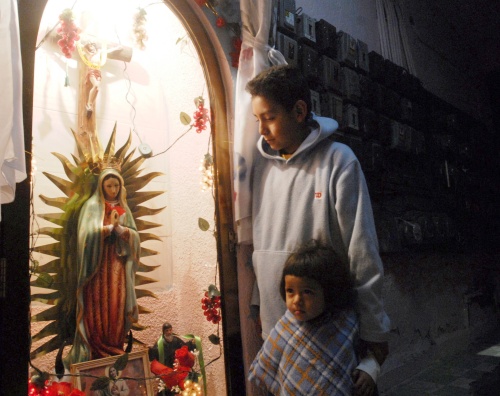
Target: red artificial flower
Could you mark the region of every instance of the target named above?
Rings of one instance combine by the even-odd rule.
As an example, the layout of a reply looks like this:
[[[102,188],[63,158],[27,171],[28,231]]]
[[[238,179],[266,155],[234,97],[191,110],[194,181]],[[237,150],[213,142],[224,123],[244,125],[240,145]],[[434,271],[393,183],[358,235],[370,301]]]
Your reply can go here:
[[[63,38],[58,40],[58,44],[62,52],[67,58],[71,58],[72,54],[76,47],[75,44],[76,41],[80,40],[80,30],[75,24],[73,20],[73,14],[71,9],[65,9],[59,17],[60,21],[60,25],[56,32]]]
[[[235,51],[233,51],[229,53],[229,54],[231,58],[231,66],[235,68],[238,68],[239,66],[239,61],[240,53]]]
[[[242,39],[239,37],[236,36],[232,38],[232,44],[234,48],[238,51],[242,50],[241,49],[242,43]]]
[[[170,389],[175,386],[178,386],[184,389],[184,380],[190,372],[190,368],[181,366],[174,369],[171,368],[162,364],[156,360],[153,360],[150,365],[151,371],[153,374],[160,376],[161,380],[165,383],[165,388]]]
[[[220,16],[216,19],[216,26],[220,28],[223,28],[226,24],[226,22],[224,18]]]
[[[208,120],[208,109],[204,108],[204,104],[203,100],[201,100],[198,106],[198,110],[194,112],[193,117],[194,117],[194,121],[193,125],[195,128],[197,133],[201,133],[202,131],[206,129],[206,123]]]
[[[47,388],[46,386],[46,395],[63,396],[68,396],[71,394],[72,390],[72,386],[70,383],[66,382],[52,382],[52,384]]]
[[[184,382],[190,371],[191,371],[189,367],[186,367],[180,366],[176,369],[177,371],[177,377],[179,380],[178,384],[181,389],[185,391],[185,387]]]
[[[47,382],[45,380],[40,378],[41,377],[37,375],[28,380],[28,395],[31,396],[41,396],[45,394],[45,385],[43,385]]]
[[[82,391],[77,389],[73,389],[69,395],[67,396],[85,396],[85,392]]]
[[[178,361],[180,366],[184,368],[186,367],[191,368],[194,366],[195,358],[194,354],[189,351],[187,345],[185,345],[175,351],[175,357]]]
[[[29,380],[28,387],[28,395],[31,396],[37,396],[41,395],[43,390],[37,386]]]
[[[236,36],[232,38],[232,45],[234,49],[229,54],[231,58],[231,63],[232,67],[237,68],[238,68],[239,64],[239,60],[241,49],[242,43],[242,39],[239,37],[236,37]]]
[[[46,386],[44,392],[43,391],[43,396],[57,396],[60,394],[57,391],[52,388],[52,386]],[[63,393],[61,393],[61,395],[66,395]]]
[[[159,376],[165,384],[166,388],[169,389],[179,384],[178,383],[176,376],[173,369],[169,367],[162,364],[156,360],[153,360],[150,366],[151,372]]]

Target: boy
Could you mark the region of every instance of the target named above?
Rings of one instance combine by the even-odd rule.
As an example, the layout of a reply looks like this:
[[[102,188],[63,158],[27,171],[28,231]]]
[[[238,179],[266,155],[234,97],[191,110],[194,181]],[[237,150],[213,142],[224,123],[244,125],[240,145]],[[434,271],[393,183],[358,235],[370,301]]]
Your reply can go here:
[[[316,116],[311,113],[310,91],[305,79],[296,68],[286,65],[272,67],[261,73],[247,84],[247,91],[252,95],[252,109],[259,125],[260,138],[256,147],[260,153],[254,163],[252,187],[252,214],[254,251],[252,257],[256,280],[252,304],[260,305],[260,318],[262,325],[262,335],[265,340],[270,331],[286,310],[285,305],[276,289],[285,260],[295,247],[309,240],[314,239],[333,247],[344,262],[348,263],[355,280],[355,287],[357,294],[356,309],[360,322],[360,338],[381,365],[388,354],[387,336],[389,329],[389,319],[384,310],[382,298],[383,276],[383,266],[380,258],[371,205],[365,179],[358,160],[348,147],[334,141],[333,134],[339,125],[335,120]],[[365,370],[376,377],[377,369],[360,368],[355,381],[367,375]]]

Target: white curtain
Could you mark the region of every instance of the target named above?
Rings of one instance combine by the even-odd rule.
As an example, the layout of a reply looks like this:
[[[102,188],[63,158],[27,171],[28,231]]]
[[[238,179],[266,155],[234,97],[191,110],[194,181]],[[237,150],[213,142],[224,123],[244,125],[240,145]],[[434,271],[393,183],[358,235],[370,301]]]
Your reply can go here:
[[[0,81],[0,174],[0,205],[14,201],[15,195],[16,183],[23,181],[26,177],[22,111],[22,66],[21,61],[17,1],[13,0],[1,0],[0,5],[0,70],[2,70],[2,77]]]
[[[242,25],[242,44],[235,90],[235,117],[234,140],[234,157],[235,218],[238,237],[238,242],[242,244],[251,243],[251,197],[249,184],[251,177],[251,167],[256,151],[256,143],[258,139],[258,126],[252,113],[250,96],[245,90],[246,83],[272,64],[281,64],[286,62],[282,54],[268,45],[273,9],[273,0],[241,0],[240,5]]]
[[[397,0],[376,0],[377,12],[382,56],[396,64],[406,68],[411,74],[416,75],[415,68],[406,31],[407,18]]]
[[[246,374],[252,361],[262,344],[262,339],[256,330],[255,323],[251,318],[250,303],[255,277],[251,266],[252,238],[251,210],[252,208],[250,186],[252,164],[256,154],[256,144],[259,137],[258,130],[258,125],[252,113],[250,96],[245,90],[246,83],[272,64],[286,63],[283,56],[268,45],[269,36],[273,11],[273,0],[240,0],[240,5],[242,25],[242,44],[235,90],[235,114],[233,156],[234,167],[235,218],[239,246],[238,251],[238,287],[244,367]],[[247,382],[247,394],[256,396],[267,394],[262,390]]]

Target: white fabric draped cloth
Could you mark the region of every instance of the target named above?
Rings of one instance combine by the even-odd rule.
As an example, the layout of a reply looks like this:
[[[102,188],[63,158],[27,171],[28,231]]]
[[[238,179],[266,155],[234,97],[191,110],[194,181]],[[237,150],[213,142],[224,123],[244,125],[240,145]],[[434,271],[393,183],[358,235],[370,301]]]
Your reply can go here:
[[[250,184],[252,163],[256,154],[256,144],[259,136],[258,131],[258,125],[252,113],[251,104],[251,95],[244,90],[247,82],[272,64],[281,64],[286,62],[282,54],[268,45],[269,35],[273,10],[273,0],[241,0],[240,5],[242,25],[242,45],[236,82],[235,97],[234,156],[233,154],[234,168],[235,218],[239,244],[247,244],[252,242],[251,213],[251,197]]]
[[[0,82],[0,167],[0,205],[12,202],[15,197],[16,183],[23,181],[27,177],[25,160],[22,109],[22,70],[17,0],[1,0],[0,5],[0,70],[2,70],[2,78]]]
[[[252,230],[251,213],[252,207],[250,187],[252,164],[257,153],[256,144],[259,137],[258,125],[252,113],[250,94],[245,89],[247,82],[272,64],[286,63],[284,57],[277,51],[269,47],[268,43],[273,11],[273,0],[240,0],[240,5],[242,25],[242,44],[235,90],[235,115],[233,153],[234,188],[235,198],[234,206],[236,227],[239,245],[237,261],[239,304],[244,367],[246,374],[262,343],[261,337],[256,330],[255,322],[251,318],[250,305],[255,277],[251,266],[252,242]],[[255,396],[265,396],[266,392],[247,381],[246,386],[247,394]]]

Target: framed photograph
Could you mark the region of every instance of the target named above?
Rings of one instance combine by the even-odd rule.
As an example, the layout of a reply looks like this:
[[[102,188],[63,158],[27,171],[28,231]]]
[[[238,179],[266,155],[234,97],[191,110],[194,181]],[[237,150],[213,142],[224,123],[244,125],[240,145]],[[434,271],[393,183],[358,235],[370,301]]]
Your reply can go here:
[[[92,383],[99,377],[107,377],[111,379],[108,386],[110,391],[113,386],[116,390],[124,391],[129,390],[128,396],[154,396],[153,385],[154,381],[150,371],[150,365],[147,348],[141,351],[133,352],[128,354],[128,362],[123,370],[116,372],[113,366],[120,356],[116,356],[88,361],[71,365],[71,371],[74,387],[84,392],[86,396],[104,396],[113,393],[100,391],[95,391],[91,390]]]

